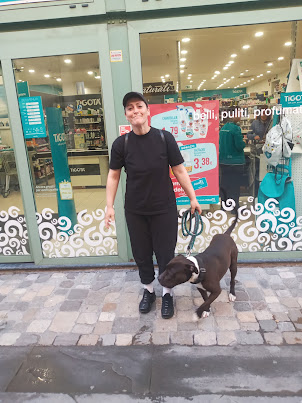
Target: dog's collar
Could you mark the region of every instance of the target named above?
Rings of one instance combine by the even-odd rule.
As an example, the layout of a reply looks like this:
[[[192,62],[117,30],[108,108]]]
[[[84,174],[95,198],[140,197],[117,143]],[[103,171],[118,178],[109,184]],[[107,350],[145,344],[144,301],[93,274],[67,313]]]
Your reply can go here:
[[[188,281],[193,284],[197,284],[201,282],[203,280],[204,274],[207,271],[203,268],[200,268],[198,262],[196,258],[192,256],[187,256],[186,258],[192,262],[197,269],[198,271],[198,273],[193,273],[191,279]]]

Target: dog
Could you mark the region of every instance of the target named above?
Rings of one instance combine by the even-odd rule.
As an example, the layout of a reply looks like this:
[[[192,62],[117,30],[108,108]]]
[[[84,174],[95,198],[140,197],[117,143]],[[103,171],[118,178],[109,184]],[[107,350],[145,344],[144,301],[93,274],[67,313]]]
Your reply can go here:
[[[196,255],[195,257],[191,256],[187,257],[180,255],[173,258],[167,265],[166,269],[158,278],[160,284],[165,287],[172,288],[180,284],[187,282],[197,285],[198,290],[203,298],[204,302],[196,311],[197,316],[195,319],[208,317],[210,313],[210,305],[221,293],[220,281],[223,277],[229,268],[231,273],[229,300],[233,303],[236,299],[235,290],[235,279],[237,272],[237,262],[238,252],[236,244],[230,235],[236,225],[238,218],[238,211],[234,221],[224,234],[216,234],[212,239],[209,246],[201,253]]]

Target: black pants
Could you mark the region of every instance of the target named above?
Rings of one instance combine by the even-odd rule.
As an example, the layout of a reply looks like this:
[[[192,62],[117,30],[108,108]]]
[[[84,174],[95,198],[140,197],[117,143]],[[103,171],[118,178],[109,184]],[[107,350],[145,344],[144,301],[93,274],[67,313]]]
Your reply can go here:
[[[153,260],[153,251],[155,254],[159,269],[159,275],[164,271],[168,262],[173,258],[177,240],[178,221],[177,206],[168,209],[170,210],[166,213],[155,215],[141,215],[132,213],[126,211],[126,219],[134,258],[139,270],[140,279],[143,284],[149,284],[155,279]]]
[[[220,164],[220,190],[221,198],[224,202],[228,199],[233,199],[236,204],[236,209],[239,209],[239,204],[240,188],[242,181],[244,165],[224,165]]]

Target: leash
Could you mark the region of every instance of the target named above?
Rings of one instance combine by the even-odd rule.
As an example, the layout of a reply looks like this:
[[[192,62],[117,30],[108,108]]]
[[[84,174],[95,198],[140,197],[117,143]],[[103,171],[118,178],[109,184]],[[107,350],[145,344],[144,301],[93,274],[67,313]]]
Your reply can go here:
[[[190,208],[183,213],[182,218],[182,232],[183,236],[188,237],[186,236],[191,236],[191,239],[187,248],[186,255],[186,256],[190,256],[195,242],[196,237],[202,233],[203,229],[203,222],[201,216],[196,210],[192,216]],[[192,229],[192,224],[193,218],[195,218],[195,222],[193,230]],[[189,226],[188,228],[188,224],[189,222]]]

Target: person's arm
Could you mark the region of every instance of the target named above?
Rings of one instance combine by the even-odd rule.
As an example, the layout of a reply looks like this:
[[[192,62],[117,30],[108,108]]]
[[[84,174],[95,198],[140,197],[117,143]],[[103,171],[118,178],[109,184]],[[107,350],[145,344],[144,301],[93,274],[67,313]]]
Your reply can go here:
[[[121,169],[110,169],[108,175],[107,179],[106,192],[107,207],[105,217],[105,225],[108,229],[110,225],[115,219],[114,202],[116,195],[119,182],[120,179]]]
[[[242,136],[241,129],[238,125],[233,132],[233,137],[236,149],[239,151],[241,151],[245,148],[246,144]]]
[[[182,187],[189,198],[190,200],[191,210],[192,215],[196,209],[200,215],[202,212],[201,206],[199,204],[196,198],[195,192],[192,185],[188,174],[183,164],[178,164],[180,165],[173,166],[172,169],[175,176],[179,183]]]
[[[248,140],[252,140],[254,139],[256,135],[255,130],[256,120],[253,120],[252,124],[251,125],[250,131],[247,134],[247,136]]]

